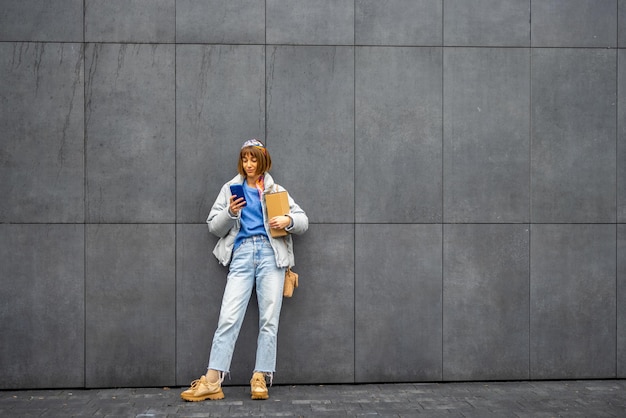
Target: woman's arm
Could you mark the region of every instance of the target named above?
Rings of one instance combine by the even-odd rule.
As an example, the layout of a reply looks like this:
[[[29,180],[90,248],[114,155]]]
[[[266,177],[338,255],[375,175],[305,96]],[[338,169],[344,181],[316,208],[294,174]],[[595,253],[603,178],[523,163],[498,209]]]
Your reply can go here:
[[[235,224],[238,219],[238,216],[233,217],[229,212],[230,202],[230,192],[228,184],[225,184],[222,188],[211,209],[206,221],[210,232],[220,238],[226,236],[228,232]]]
[[[286,229],[287,232],[295,234],[301,234],[307,231],[308,227],[308,218],[306,214],[294,200],[289,194],[288,199],[290,208],[290,212],[288,215],[292,220],[292,225],[288,226]]]

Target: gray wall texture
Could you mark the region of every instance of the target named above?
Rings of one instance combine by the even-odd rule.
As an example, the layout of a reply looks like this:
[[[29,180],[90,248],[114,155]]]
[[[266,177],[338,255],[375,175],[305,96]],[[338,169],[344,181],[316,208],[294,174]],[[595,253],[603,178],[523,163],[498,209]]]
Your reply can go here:
[[[220,186],[234,174],[239,144],[251,137],[265,138],[276,164],[273,173],[308,213],[311,223],[309,233],[296,238],[296,260],[302,283],[294,298],[285,301],[280,332],[277,384],[478,380],[625,378],[626,370],[626,49],[626,0],[0,0],[0,336],[0,389],[185,385],[204,372],[227,273],[210,254],[215,241],[203,223]],[[253,300],[237,346],[230,384],[246,384],[253,367],[257,316]]]

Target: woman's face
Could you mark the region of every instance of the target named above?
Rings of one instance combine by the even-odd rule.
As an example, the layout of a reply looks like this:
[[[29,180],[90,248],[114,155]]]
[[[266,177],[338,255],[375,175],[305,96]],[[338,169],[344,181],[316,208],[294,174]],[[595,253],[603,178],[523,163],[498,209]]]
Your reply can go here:
[[[243,167],[247,177],[251,177],[253,178],[257,176],[258,175],[257,170],[257,159],[250,154],[246,154],[242,157],[242,161]]]

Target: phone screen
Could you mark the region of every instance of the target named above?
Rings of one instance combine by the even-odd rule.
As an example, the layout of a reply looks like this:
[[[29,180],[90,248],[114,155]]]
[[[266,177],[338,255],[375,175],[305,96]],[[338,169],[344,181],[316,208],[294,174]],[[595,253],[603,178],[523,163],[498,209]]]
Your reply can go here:
[[[245,194],[244,196],[243,186],[240,184],[234,184],[229,186],[232,194],[237,197],[235,198],[237,199],[243,197],[245,201]]]

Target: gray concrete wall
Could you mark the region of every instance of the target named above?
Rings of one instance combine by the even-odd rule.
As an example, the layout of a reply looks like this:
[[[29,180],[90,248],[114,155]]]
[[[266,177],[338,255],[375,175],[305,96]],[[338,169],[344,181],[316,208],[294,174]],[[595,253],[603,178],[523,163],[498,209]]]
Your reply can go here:
[[[277,383],[329,383],[526,379],[626,378],[626,51],[626,0],[222,0],[1,0],[0,5],[0,336],[0,388],[155,386],[185,385],[204,371],[227,273],[210,254],[215,241],[203,223],[220,186],[234,174],[238,149],[244,138],[265,138],[275,162],[274,175],[307,211],[311,222],[309,233],[296,239],[296,261],[301,285],[294,298],[285,301],[280,332]],[[229,384],[246,384],[253,366],[257,315],[253,301],[237,347]]]

